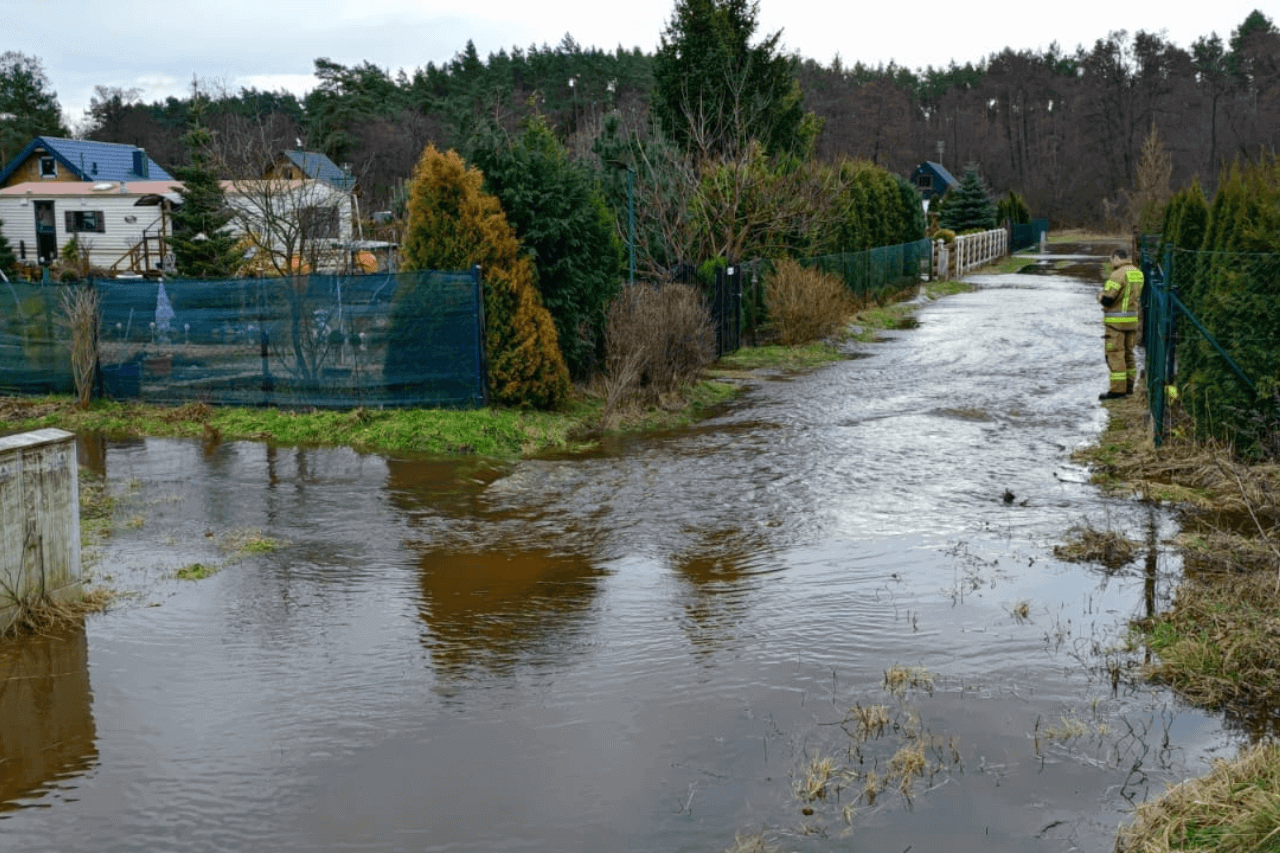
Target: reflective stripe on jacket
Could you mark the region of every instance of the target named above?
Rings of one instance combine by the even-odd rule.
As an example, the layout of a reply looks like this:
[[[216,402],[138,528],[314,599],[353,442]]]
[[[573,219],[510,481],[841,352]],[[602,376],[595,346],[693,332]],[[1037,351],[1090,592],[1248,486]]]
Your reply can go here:
[[[1113,297],[1111,306],[1104,306],[1104,322],[1108,327],[1122,329],[1138,329],[1138,316],[1144,279],[1142,272],[1131,264],[1122,264],[1112,271],[1097,299],[1101,302],[1104,297]]]

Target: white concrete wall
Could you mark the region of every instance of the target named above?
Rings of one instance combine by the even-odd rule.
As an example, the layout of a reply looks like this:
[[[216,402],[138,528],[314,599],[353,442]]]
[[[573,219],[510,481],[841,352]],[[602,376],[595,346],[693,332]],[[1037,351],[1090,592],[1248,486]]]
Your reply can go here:
[[[0,630],[10,623],[18,602],[46,596],[57,600],[78,596],[81,577],[80,527],[77,459],[74,434],[58,429],[44,429],[0,438]]]

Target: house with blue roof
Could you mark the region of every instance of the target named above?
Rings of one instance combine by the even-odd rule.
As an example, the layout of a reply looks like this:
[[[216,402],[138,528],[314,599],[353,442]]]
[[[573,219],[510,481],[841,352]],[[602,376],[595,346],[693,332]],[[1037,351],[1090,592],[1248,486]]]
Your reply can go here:
[[[916,168],[911,177],[911,182],[921,194],[923,199],[931,202],[945,194],[948,189],[959,186],[959,181],[944,167],[939,163],[931,161],[925,161]]]
[[[322,153],[295,149],[282,152],[274,161],[263,176],[265,179],[290,180],[309,179],[322,181],[336,189],[352,193],[355,189],[355,177],[334,163],[329,157]]]
[[[145,150],[132,145],[41,136],[34,139],[0,171],[0,188],[25,183],[71,181],[75,182],[173,180],[173,176],[148,156]]]

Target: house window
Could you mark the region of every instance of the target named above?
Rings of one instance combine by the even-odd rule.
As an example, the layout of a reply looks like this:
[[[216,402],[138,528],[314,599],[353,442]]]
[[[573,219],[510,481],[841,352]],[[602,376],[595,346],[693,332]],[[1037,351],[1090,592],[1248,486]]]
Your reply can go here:
[[[40,174],[41,178],[55,178],[57,175],[57,163],[55,158],[51,156],[42,156],[40,159]]]
[[[67,211],[65,215],[65,225],[67,233],[105,233],[105,223],[103,211]]]
[[[337,207],[309,207],[301,210],[299,216],[301,236],[305,239],[339,238],[339,213]]]
[[[927,190],[932,188],[933,183],[932,180],[932,176],[926,173],[918,175],[916,182],[918,188]]]

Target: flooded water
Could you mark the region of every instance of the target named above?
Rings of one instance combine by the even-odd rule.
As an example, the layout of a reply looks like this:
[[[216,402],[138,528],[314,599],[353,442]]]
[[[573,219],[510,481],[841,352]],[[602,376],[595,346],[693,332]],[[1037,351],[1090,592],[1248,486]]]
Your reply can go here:
[[[1122,652],[1128,621],[1166,600],[1181,566],[1159,543],[1174,532],[1172,519],[1142,504],[1102,497],[1068,455],[1103,429],[1105,376],[1093,279],[1031,273],[975,279],[980,289],[921,307],[916,328],[858,348],[861,355],[806,375],[768,378],[722,415],[689,430],[626,440],[590,456],[499,465],[480,460],[401,460],[351,452],[168,440],[86,444],[86,463],[103,471],[122,504],[94,571],[130,595],[79,633],[0,646],[0,851],[718,851],[755,832],[781,850],[946,851],[1106,850],[1131,807],[1233,750],[1237,740],[1221,723],[1132,678],[1135,656]],[[1157,544],[1141,561],[1116,572],[1055,560],[1051,547],[1085,523]],[[218,571],[200,581],[172,577],[195,562]],[[825,786],[805,774],[826,757]],[[887,671],[906,673],[908,685],[890,690]]]

